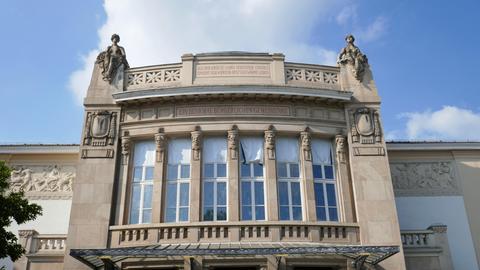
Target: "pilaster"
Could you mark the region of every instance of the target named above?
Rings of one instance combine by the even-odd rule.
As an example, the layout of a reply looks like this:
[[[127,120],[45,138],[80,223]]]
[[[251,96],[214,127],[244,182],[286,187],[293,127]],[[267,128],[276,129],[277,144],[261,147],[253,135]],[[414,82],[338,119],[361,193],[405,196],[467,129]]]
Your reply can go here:
[[[304,213],[304,221],[316,221],[316,213],[315,198],[313,178],[313,169],[311,147],[311,136],[310,132],[307,127],[303,132],[300,133],[301,147],[301,153],[300,157],[302,166],[302,175],[301,182]]]
[[[201,178],[202,162],[201,164],[202,138],[202,133],[198,127],[197,127],[195,131],[191,132],[192,146],[191,171],[191,179],[190,202],[190,208],[189,215],[190,215],[189,222],[196,222],[201,220],[201,190],[202,192]]]
[[[154,172],[153,188],[152,209],[152,223],[159,223],[162,221],[163,213],[163,188],[165,181],[164,176],[165,178],[165,166],[166,158],[167,138],[161,127],[155,135],[156,153]]]
[[[239,221],[240,219],[239,208],[240,210],[239,201],[239,147],[238,130],[236,126],[233,126],[228,132],[228,155],[227,159],[228,175],[228,217],[229,221]]]
[[[270,125],[269,129],[264,132],[265,143],[264,144],[265,149],[264,153],[265,157],[265,175],[266,197],[266,202],[267,220],[272,221],[278,221],[279,217],[278,208],[278,196],[277,185],[276,164],[275,143],[275,139],[276,133],[274,127]]]

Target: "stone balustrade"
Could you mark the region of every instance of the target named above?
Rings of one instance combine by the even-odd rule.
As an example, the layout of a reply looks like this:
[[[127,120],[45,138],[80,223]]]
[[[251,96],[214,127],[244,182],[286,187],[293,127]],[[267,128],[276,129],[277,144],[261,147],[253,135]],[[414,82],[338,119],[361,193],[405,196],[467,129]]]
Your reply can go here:
[[[19,240],[22,245],[26,251],[26,255],[37,254],[47,254],[54,253],[63,254],[67,245],[65,245],[67,236],[66,234],[39,234],[34,230],[19,230]]]
[[[402,245],[405,247],[433,247],[434,245],[433,241],[434,233],[433,231],[429,230],[415,230],[413,231],[402,231],[401,234]]]
[[[358,244],[359,227],[355,224],[345,223],[340,224],[325,222],[233,222],[225,223],[197,222],[198,223],[152,224],[126,225],[110,226],[111,242],[111,247],[137,246],[170,243],[203,243],[238,242],[315,242],[334,244]]]
[[[340,91],[340,68],[335,66],[327,66],[284,62],[283,54],[255,54],[223,55],[214,53],[207,55],[183,55],[181,63],[132,68],[125,71],[124,82],[124,91],[130,91],[156,89],[176,87],[205,86],[241,85],[258,85],[287,86]]]

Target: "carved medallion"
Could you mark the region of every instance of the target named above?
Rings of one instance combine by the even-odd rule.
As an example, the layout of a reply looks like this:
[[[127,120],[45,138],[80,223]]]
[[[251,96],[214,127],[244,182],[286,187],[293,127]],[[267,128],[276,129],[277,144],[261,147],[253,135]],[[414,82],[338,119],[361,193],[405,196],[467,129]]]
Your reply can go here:
[[[381,142],[381,131],[380,124],[379,115],[378,111],[370,108],[364,107],[356,110],[351,118],[352,125],[351,130],[352,142],[359,142],[363,144],[373,144],[377,142]]]
[[[102,146],[113,145],[115,140],[115,135],[117,114],[116,112],[100,111],[94,112],[87,112],[85,131],[83,145]]]

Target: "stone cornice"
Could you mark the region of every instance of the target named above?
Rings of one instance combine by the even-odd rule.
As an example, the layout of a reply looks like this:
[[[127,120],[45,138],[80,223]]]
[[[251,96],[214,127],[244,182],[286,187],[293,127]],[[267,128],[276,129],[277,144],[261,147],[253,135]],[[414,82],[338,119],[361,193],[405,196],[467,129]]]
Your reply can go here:
[[[0,154],[77,154],[79,151],[79,144],[64,144],[66,145],[58,144],[12,144],[10,145],[0,145]]]
[[[409,150],[418,151],[427,151],[464,150],[480,150],[480,142],[387,142],[387,151],[405,151]]]

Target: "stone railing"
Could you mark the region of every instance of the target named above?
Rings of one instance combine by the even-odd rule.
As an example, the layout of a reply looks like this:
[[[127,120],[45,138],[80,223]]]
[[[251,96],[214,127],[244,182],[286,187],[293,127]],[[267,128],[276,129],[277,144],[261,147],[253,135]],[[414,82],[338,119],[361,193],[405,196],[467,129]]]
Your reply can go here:
[[[440,224],[432,225],[426,230],[401,230],[401,238],[407,264],[411,263],[412,265],[417,262],[419,258],[423,257],[422,259],[430,265],[435,265],[434,269],[453,269],[453,268],[448,241],[447,232],[447,226]]]
[[[340,83],[340,67],[284,62],[284,54],[253,54],[249,53],[215,54],[193,56],[189,54],[182,56],[182,62],[180,63],[133,68],[126,70],[123,83],[124,87],[123,91],[128,91],[198,86],[221,86],[230,85],[243,86],[247,85],[270,86],[292,86],[315,89],[334,90],[341,90]]]
[[[161,243],[194,243],[245,242],[288,242],[316,242],[334,244],[355,244],[359,242],[359,227],[355,224],[316,223],[294,222],[258,222],[254,223],[236,222],[221,223],[203,222],[198,223],[172,224],[152,224],[130,225],[110,226],[111,247],[133,246],[140,245],[151,245]]]
[[[287,85],[304,86],[317,87],[329,89],[340,90],[340,72],[339,68],[335,67],[322,66],[291,63],[286,63],[285,66],[286,81]]]
[[[64,234],[44,234],[40,235],[34,230],[19,230],[19,238],[20,242],[26,251],[26,255],[35,254],[48,254],[57,253],[63,255],[66,247],[65,245],[67,236]]]
[[[126,80],[125,84],[126,90],[145,89],[161,87],[176,86],[180,84],[182,64],[171,64],[167,65],[164,65],[148,67],[136,68],[130,69],[126,71]]]

